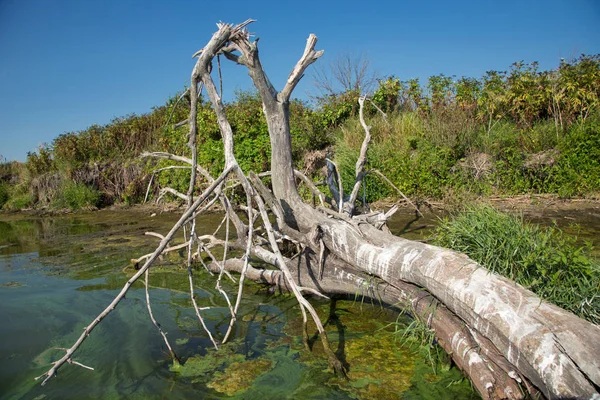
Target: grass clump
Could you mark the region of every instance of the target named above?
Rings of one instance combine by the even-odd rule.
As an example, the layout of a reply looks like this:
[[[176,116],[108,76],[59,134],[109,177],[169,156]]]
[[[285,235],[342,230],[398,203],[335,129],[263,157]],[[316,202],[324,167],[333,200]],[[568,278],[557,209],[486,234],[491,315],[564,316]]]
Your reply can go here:
[[[85,208],[97,208],[101,199],[101,192],[83,184],[80,184],[69,182],[62,187],[53,202],[53,206],[56,208],[68,208],[72,210],[77,210]]]
[[[513,280],[545,299],[595,324],[600,324],[600,265],[597,260],[590,256],[591,244],[581,246],[576,243],[576,238],[565,234],[557,227],[545,228],[524,222],[523,217],[506,214],[486,205],[471,206],[452,218],[443,220],[434,233],[434,244],[462,252],[490,270]]]
[[[7,185],[4,184],[0,182],[0,209],[2,209],[2,208],[9,198],[9,194],[8,190]]]
[[[12,189],[5,187],[4,193],[0,187],[0,208],[6,210],[14,211],[24,209],[30,207],[32,204],[32,199],[31,195],[27,189],[22,185],[18,185]]]

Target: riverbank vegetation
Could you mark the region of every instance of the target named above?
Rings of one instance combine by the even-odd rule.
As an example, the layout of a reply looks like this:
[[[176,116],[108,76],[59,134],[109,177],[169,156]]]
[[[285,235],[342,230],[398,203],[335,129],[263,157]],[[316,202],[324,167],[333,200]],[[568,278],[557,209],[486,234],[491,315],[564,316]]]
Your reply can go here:
[[[372,139],[367,162],[368,169],[379,170],[407,195],[418,198],[448,199],[475,196],[551,193],[563,197],[597,197],[600,186],[600,56],[582,56],[577,59],[562,62],[555,70],[541,71],[536,63],[515,63],[506,71],[490,71],[480,78],[433,76],[424,84],[415,79],[404,81],[392,76],[380,80],[371,97],[375,105],[387,113],[386,118],[380,116],[372,106],[368,110]],[[26,163],[0,163],[0,208],[19,209],[30,207],[100,207],[116,203],[135,204],[143,201],[153,170],[173,165],[172,161],[140,159],[142,151],[164,151],[176,154],[186,154],[185,124],[175,124],[186,119],[190,101],[188,91],[173,97],[147,114],[117,118],[105,126],[94,125],[83,131],[61,134],[50,144],[28,154]],[[294,156],[299,168],[322,180],[319,168],[326,153],[337,162],[344,182],[353,182],[355,163],[364,134],[358,118],[358,85],[339,92],[331,91],[310,103],[294,100],[290,109]],[[270,167],[270,149],[266,124],[258,94],[240,91],[225,108],[234,131],[236,156],[244,170],[265,171]],[[211,171],[221,170],[223,162],[221,139],[216,118],[209,103],[201,96],[198,107],[198,163]],[[153,181],[149,196],[156,198],[161,187],[171,187],[185,193],[190,169],[171,169],[160,172]],[[372,201],[397,194],[376,174],[367,174],[367,200]]]

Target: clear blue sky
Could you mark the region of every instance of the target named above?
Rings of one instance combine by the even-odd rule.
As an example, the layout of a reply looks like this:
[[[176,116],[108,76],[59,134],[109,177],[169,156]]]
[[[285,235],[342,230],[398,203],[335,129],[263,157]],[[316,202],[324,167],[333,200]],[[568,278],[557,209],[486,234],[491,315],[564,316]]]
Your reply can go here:
[[[238,23],[250,17],[258,20],[249,28],[259,36],[262,60],[274,85],[281,88],[289,72],[301,54],[308,34],[315,33],[319,38],[318,48],[326,51],[321,61],[326,63],[341,53],[367,53],[378,75],[395,75],[403,79],[419,77],[423,80],[434,74],[478,76],[491,69],[505,70],[514,61],[538,61],[544,70],[556,67],[561,57],[569,59],[583,53],[600,54],[600,0],[568,0],[376,1],[221,1],[45,0],[0,0],[0,154],[9,160],[24,160],[27,152],[65,132],[82,130],[95,123],[104,124],[121,115],[150,112],[152,106],[161,105],[187,83],[194,63],[190,56],[205,44],[216,29],[215,21]],[[244,68],[231,65],[225,68],[224,93],[251,87]],[[309,73],[294,94],[302,99],[312,87]]]

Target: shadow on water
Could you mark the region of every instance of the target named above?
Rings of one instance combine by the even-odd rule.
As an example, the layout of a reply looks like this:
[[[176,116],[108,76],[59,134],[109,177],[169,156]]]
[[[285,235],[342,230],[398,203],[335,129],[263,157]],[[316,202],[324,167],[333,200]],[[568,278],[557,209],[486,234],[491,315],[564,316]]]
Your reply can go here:
[[[338,338],[338,345],[335,353],[338,358],[342,363],[346,371],[349,371],[351,366],[349,364],[346,359],[345,344],[345,331],[346,327],[345,327],[336,313],[338,300],[337,298],[333,298],[330,302],[329,317],[325,324],[326,325],[332,325],[336,327]]]
[[[425,240],[438,223],[439,218],[436,214],[429,212],[424,212],[424,216],[419,215],[413,211],[405,209],[401,209],[393,215],[390,221],[388,221],[388,227],[392,234],[413,240]]]

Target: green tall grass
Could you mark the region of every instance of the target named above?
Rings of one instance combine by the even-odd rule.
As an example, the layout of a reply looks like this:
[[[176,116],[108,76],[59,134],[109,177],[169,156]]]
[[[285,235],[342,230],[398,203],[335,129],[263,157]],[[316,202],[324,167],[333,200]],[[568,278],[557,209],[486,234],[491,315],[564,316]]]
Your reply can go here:
[[[9,194],[7,185],[1,182],[0,183],[0,210],[8,200],[9,198]]]
[[[412,111],[391,115],[387,120],[377,117],[370,118],[372,140],[367,156],[367,169],[378,169],[408,196],[444,199],[451,199],[462,193],[477,195],[515,195],[531,193],[552,193],[564,198],[579,196],[595,197],[600,193],[600,114],[594,114],[572,125],[558,137],[553,121],[539,121],[527,127],[520,127],[510,120],[498,120],[488,128],[467,117],[459,108],[440,115],[427,115]],[[354,181],[354,168],[365,132],[357,119],[351,118],[336,129],[335,161],[340,168],[346,191],[350,189]],[[382,181],[374,177],[367,181],[367,200],[372,201],[394,194]]]
[[[99,206],[101,198],[101,194],[99,191],[85,185],[69,182],[62,187],[53,202],[52,206],[56,208],[68,208],[72,210],[77,210],[87,208],[94,208]]]
[[[575,237],[565,234],[556,227],[545,228],[525,222],[522,217],[502,213],[490,206],[480,205],[469,207],[451,218],[444,219],[433,235],[435,244],[462,252],[490,270],[513,280],[532,291],[541,297],[596,324],[600,324],[600,263],[590,255],[591,245],[578,246]]]

